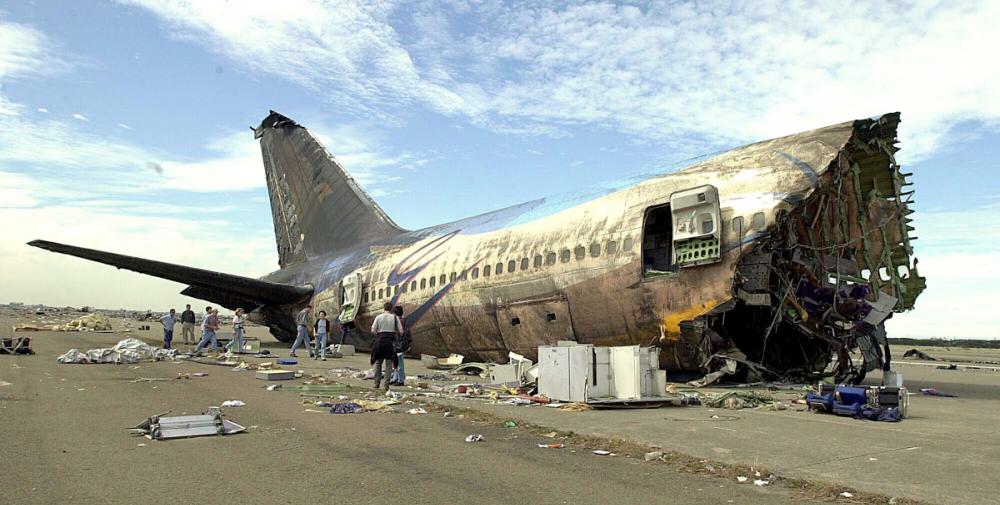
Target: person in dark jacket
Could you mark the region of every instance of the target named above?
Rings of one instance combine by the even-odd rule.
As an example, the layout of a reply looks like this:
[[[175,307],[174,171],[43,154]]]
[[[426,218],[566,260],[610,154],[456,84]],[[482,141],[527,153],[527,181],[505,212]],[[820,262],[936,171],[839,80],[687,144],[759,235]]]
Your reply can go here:
[[[394,306],[393,313],[396,315],[401,327],[401,332],[395,342],[394,349],[396,353],[397,363],[392,375],[390,385],[396,385],[400,386],[405,385],[405,370],[404,353],[408,352],[412,341],[410,330],[406,324],[402,314],[404,314],[402,306]]]

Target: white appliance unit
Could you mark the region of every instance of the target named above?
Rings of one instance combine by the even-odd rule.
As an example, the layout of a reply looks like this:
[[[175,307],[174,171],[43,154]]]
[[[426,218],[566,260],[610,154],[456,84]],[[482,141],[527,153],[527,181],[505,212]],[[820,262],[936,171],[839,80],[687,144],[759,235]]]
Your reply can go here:
[[[663,396],[658,390],[659,377],[658,354],[655,348],[643,348],[639,346],[621,346],[609,348],[612,374],[611,389],[611,396],[618,399],[637,399],[645,397],[654,397]]]

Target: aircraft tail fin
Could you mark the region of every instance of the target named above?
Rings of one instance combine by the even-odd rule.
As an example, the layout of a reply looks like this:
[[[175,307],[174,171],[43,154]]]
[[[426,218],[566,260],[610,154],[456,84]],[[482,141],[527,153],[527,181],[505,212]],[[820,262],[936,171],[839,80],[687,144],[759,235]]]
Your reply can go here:
[[[356,182],[308,130],[281,114],[272,111],[254,131],[256,138],[260,140],[281,267],[302,262],[310,257],[393,236],[403,232]]]

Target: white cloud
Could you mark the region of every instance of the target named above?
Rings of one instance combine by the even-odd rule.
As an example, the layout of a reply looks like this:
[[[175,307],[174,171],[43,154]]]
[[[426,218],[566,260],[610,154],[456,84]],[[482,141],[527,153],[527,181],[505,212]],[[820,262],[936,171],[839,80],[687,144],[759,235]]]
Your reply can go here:
[[[404,10],[380,3],[328,2],[243,3],[239,10],[207,2],[133,0],[166,19],[173,33],[224,54],[251,70],[283,76],[360,113],[399,114],[398,105],[420,104],[443,114],[466,116],[472,123],[505,133],[566,135],[568,126],[587,125],[617,130],[695,154],[754,139],[776,136],[852,119],[898,110],[903,111],[903,159],[912,161],[940,147],[950,128],[962,121],[994,122],[1000,115],[1000,65],[990,64],[1000,43],[1000,3],[915,1],[891,6],[861,2],[848,4],[746,2],[727,5],[662,3],[639,7],[594,3],[563,5],[527,3],[443,4],[411,1]]]
[[[89,119],[84,115],[79,113],[75,113],[71,116],[75,119],[85,122],[89,121]]]
[[[117,126],[122,129],[129,130],[133,129],[127,124],[123,123],[118,123]]]
[[[39,107],[41,108],[37,108],[37,111],[41,113],[47,113],[49,112],[48,109]]]
[[[913,214],[918,240],[914,241],[919,273],[927,278],[928,288],[918,299],[913,311],[895,316],[887,325],[891,336],[983,338],[1000,338],[995,321],[994,296],[1000,284],[1000,223],[997,219],[995,209],[985,206],[974,210],[947,212],[918,212]]]

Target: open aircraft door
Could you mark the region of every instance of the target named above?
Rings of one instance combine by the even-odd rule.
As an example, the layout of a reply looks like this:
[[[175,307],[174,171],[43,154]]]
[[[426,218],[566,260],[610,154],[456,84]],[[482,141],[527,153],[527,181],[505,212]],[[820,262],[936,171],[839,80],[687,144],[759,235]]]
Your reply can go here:
[[[718,262],[721,258],[721,216],[718,189],[710,185],[706,185],[676,192],[669,197],[673,228],[672,239],[672,264],[680,268]]]
[[[360,273],[355,273],[349,275],[340,281],[340,309],[339,322],[343,324],[353,323],[358,314],[361,302],[362,292],[362,281]]]

